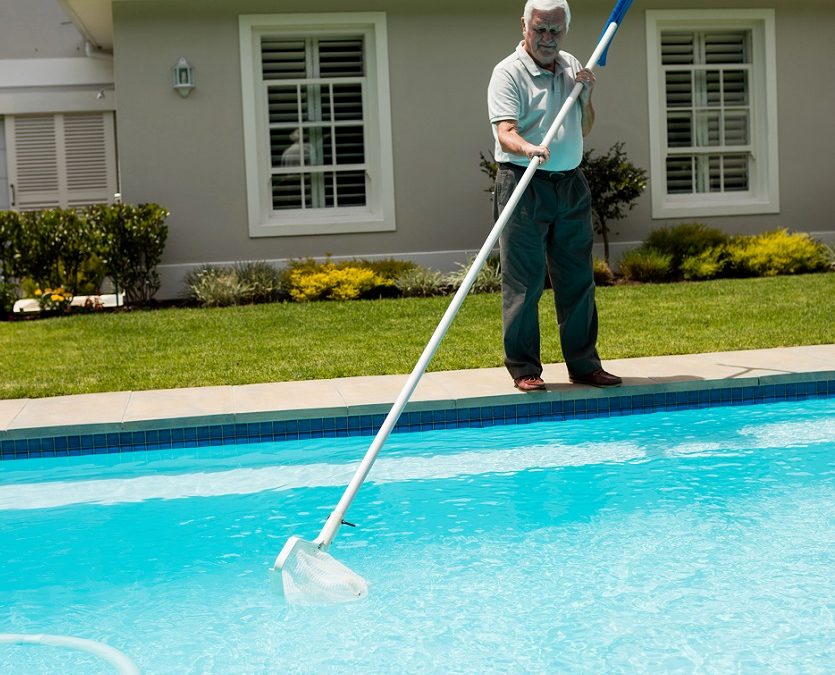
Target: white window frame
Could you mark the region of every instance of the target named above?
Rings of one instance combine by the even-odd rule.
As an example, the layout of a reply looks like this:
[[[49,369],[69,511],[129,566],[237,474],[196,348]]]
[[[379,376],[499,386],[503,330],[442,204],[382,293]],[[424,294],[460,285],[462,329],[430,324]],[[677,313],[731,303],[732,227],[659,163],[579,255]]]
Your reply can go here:
[[[394,188],[386,15],[380,12],[353,13],[246,15],[239,16],[245,163],[249,229],[250,237],[376,232],[395,230]],[[273,211],[271,199],[269,128],[266,115],[265,89],[261,73],[260,37],[266,35],[297,37],[307,35],[320,37],[327,35],[362,34],[365,40],[367,83],[364,103],[367,176],[366,207],[355,207]]]
[[[775,17],[774,10],[647,10],[646,19],[651,167],[652,218],[700,217],[779,213],[779,164],[778,157]],[[670,30],[693,31],[728,29],[745,30],[751,33],[752,66],[750,79],[751,129],[751,147],[752,159],[748,190],[743,192],[681,194],[668,194],[666,174],[667,142],[665,83],[661,59],[661,32]]]
[[[0,210],[8,210],[10,207],[9,184],[5,130],[5,122],[4,117],[0,114]]]

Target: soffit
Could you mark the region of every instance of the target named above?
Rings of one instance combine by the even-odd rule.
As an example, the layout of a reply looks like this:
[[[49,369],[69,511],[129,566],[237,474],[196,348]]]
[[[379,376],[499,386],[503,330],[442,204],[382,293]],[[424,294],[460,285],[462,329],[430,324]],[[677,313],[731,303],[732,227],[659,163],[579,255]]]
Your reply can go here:
[[[96,49],[111,52],[113,48],[112,0],[58,0],[59,4],[85,39],[91,43]]]

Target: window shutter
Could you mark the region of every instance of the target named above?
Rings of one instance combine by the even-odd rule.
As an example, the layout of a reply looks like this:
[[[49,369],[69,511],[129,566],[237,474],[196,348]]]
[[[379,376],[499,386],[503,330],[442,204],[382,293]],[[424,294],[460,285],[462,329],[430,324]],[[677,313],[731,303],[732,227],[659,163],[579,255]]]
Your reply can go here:
[[[660,54],[664,74],[666,113],[666,178],[668,194],[682,194],[747,190],[750,166],[749,47],[750,34],[746,31],[665,31],[661,33]]]
[[[81,208],[89,205],[110,202],[117,190],[113,117],[111,113],[81,113],[71,114],[12,116],[7,117],[6,131],[8,148],[9,182],[12,187],[13,208],[23,211],[53,208]]]
[[[59,184],[58,145],[54,115],[33,115],[22,117],[7,117],[8,156],[9,164],[9,181],[12,188],[12,207],[21,210],[36,210],[59,206],[61,193]]]
[[[704,34],[704,64],[737,64],[748,63],[746,43],[747,43],[745,32],[712,32]]]
[[[323,77],[363,77],[365,73],[363,46],[363,39],[358,38],[320,39],[318,43],[319,75]]]
[[[67,206],[73,208],[81,208],[92,204],[109,203],[117,190],[115,178],[115,154],[113,150],[112,116],[108,113],[90,113],[86,114],[63,114],[66,185],[65,197]]]
[[[364,79],[366,74],[363,36],[295,37],[261,36],[261,70],[264,83],[270,136],[270,164],[273,172],[271,196],[273,210],[295,210],[365,206],[367,189],[365,121],[364,116]]]
[[[262,69],[262,76],[265,81],[274,80],[305,78],[307,74],[306,57],[306,44],[304,39],[287,39],[264,36],[261,41]]]
[[[695,63],[695,51],[694,36],[692,32],[681,33],[677,32],[666,31],[662,33],[661,42],[661,62],[663,66],[676,65],[690,65]]]

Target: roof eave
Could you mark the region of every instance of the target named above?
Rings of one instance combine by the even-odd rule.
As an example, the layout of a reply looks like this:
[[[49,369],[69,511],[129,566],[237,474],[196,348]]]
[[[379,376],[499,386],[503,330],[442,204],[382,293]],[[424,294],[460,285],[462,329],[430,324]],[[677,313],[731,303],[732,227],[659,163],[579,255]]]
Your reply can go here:
[[[58,0],[58,3],[84,38],[97,50],[112,53],[113,43],[112,0]]]

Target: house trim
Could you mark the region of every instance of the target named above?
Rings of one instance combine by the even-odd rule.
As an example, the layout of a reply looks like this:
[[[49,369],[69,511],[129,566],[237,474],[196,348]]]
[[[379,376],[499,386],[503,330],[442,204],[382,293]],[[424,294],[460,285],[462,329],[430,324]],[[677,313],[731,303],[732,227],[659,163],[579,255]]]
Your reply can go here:
[[[396,227],[395,219],[391,114],[389,83],[388,44],[385,12],[358,12],[353,13],[245,15],[239,16],[239,34],[241,49],[242,100],[249,235],[253,237],[393,231]],[[368,57],[367,127],[376,140],[367,144],[368,167],[374,173],[369,192],[369,206],[364,208],[316,210],[293,219],[272,211],[264,182],[269,173],[268,158],[260,151],[262,132],[268,125],[255,94],[259,79],[256,69],[259,60],[256,36],[265,32],[288,33],[310,31],[322,32],[331,30],[363,32],[367,41]]]
[[[775,14],[773,9],[752,10],[647,10],[646,26],[651,165],[652,218],[656,219],[669,218],[767,214],[780,212],[779,183],[777,80]],[[752,63],[756,65],[752,85],[753,92],[761,92],[752,106],[752,132],[755,136],[755,152],[762,150],[762,156],[755,156],[760,174],[749,192],[738,194],[667,195],[665,181],[666,140],[662,112],[664,88],[658,38],[662,28],[691,30],[739,28],[752,29],[754,34]]]
[[[16,115],[54,112],[115,111],[116,105],[112,61],[79,57],[63,58],[23,59],[0,59],[0,114],[12,114]]]

